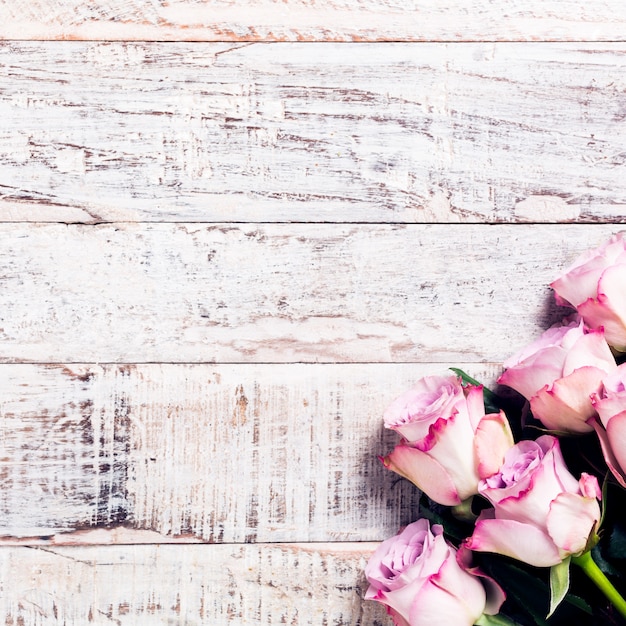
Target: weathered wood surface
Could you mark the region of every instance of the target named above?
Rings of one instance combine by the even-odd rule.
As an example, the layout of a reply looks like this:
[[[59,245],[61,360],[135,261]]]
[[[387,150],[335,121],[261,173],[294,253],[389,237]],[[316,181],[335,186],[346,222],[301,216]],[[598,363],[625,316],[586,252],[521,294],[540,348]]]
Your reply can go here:
[[[90,222],[112,221],[491,222],[624,221],[626,199],[625,153],[626,135],[626,47],[622,44],[323,44],[259,44],[255,45],[46,42],[18,42],[0,44],[0,220]]]
[[[559,317],[546,284],[580,252],[603,241],[625,221],[626,11],[622,0],[468,2],[464,1],[274,0],[177,0],[173,2],[0,0],[0,40],[0,82],[0,460],[0,622],[16,625],[290,624],[376,626],[390,623],[379,606],[363,601],[363,566],[374,545],[416,517],[417,490],[384,470],[375,457],[393,447],[396,437],[382,428],[381,415],[388,403],[420,377],[457,365],[492,384],[504,359]],[[97,39],[98,43],[16,40]],[[387,42],[305,44],[301,41]]]
[[[120,546],[40,549],[0,547],[0,578],[2,582],[0,609],[4,624],[33,626],[52,625],[76,626],[117,624],[127,626],[184,625],[228,626],[243,624],[334,624],[338,626],[381,626],[389,623],[381,606],[361,600],[366,588],[362,568],[375,545],[367,544],[343,544],[203,546]]]
[[[407,362],[502,361],[569,310],[556,308],[548,285],[579,253],[604,241],[620,228],[615,225],[458,225],[345,225],[267,224],[263,225],[125,224],[92,226],[47,224],[0,224],[0,362],[225,362]]]
[[[87,4],[78,0],[4,0],[0,5],[0,39],[52,39],[230,41],[351,41],[506,40],[625,40],[626,14],[621,0],[558,1],[534,0],[502,0],[487,3],[474,0],[406,0],[399,2],[388,0],[287,0],[256,0],[243,3],[236,0],[174,0],[167,2],[149,2],[145,0],[101,0]]]
[[[423,375],[450,375],[446,364],[296,365],[152,365],[134,366],[94,365],[70,366],[0,365],[0,459],[0,535],[7,541],[38,543],[129,543],[179,540],[218,542],[383,540],[417,515],[417,489],[383,468],[376,456],[390,451],[399,437],[382,427],[382,414],[387,405]],[[461,366],[489,385],[501,371],[498,364]],[[115,531],[121,523],[128,531]]]

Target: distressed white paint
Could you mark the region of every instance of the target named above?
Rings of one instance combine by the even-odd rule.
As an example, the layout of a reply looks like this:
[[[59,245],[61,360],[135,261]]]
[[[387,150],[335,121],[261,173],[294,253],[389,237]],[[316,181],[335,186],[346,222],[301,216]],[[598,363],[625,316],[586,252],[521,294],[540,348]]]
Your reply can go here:
[[[409,222],[622,221],[626,203],[625,146],[626,140],[626,44],[324,44],[188,44],[23,42],[0,45],[0,65],[6,68],[0,86],[0,220],[85,222],[118,221]]]
[[[584,3],[577,0],[502,0],[487,3],[474,0],[406,0],[402,2],[391,0],[288,0],[248,0],[244,5],[236,0],[171,0],[167,2],[148,2],[144,0],[103,0],[86,4],[78,0],[6,0],[0,4],[0,37],[8,39],[92,39],[157,40],[308,41],[453,40],[624,40],[626,17],[621,0],[590,0]]]
[[[562,222],[575,221],[580,217],[580,206],[575,204],[568,204],[566,200],[558,196],[543,195],[529,196],[529,197],[516,203],[515,208],[515,217],[521,221],[536,222],[551,222],[558,221]]]
[[[618,227],[610,225],[504,225],[410,225],[406,226],[279,224],[254,225],[126,224],[95,226],[40,224],[2,224],[0,232],[0,362],[285,362],[502,361],[568,311],[556,308],[548,285],[579,253],[606,240]]]
[[[361,600],[366,587],[362,569],[375,544],[358,544],[153,546],[119,546],[42,549],[0,547],[0,577],[2,584],[0,611],[5,624],[84,626],[88,624],[133,626],[178,625],[231,626],[235,624],[324,624],[381,626],[388,623],[384,609],[376,603]]]
[[[424,375],[451,375],[445,364],[291,365],[164,365],[122,366],[72,365],[68,366],[0,365],[0,454],[3,470],[0,479],[0,535],[18,543],[143,543],[167,540],[225,542],[381,540],[414,518],[417,495],[415,488],[384,469],[376,457],[391,450],[399,438],[382,427],[382,413],[389,404]],[[490,385],[500,372],[499,365],[462,365],[471,375]]]
[[[418,378],[467,361],[465,370],[492,383],[502,360],[559,316],[545,285],[581,251],[602,241],[624,221],[625,51],[624,38],[623,0],[464,2],[365,0],[252,0],[244,9],[235,0],[118,1],[0,0],[0,39],[102,39],[100,43],[17,41],[0,46],[0,222],[52,222],[0,226],[0,376],[0,622],[22,625],[146,624],[389,624],[381,607],[363,601],[363,564],[375,545],[345,541],[384,538],[415,516],[416,490],[382,469],[374,455],[388,451],[396,438],[382,429],[380,415],[389,401]],[[605,226],[486,226],[484,222],[570,222],[610,222]],[[327,42],[390,40],[475,42],[339,45]],[[590,41],[588,44],[492,44],[486,40]],[[366,222],[444,222],[455,226],[374,226]],[[53,222],[118,222],[108,227],[62,226]],[[322,41],[326,44],[246,45],[259,41]],[[228,41],[232,43],[145,43],[146,40]],[[204,542],[289,542],[207,546]],[[219,222],[216,228],[179,222]],[[273,226],[256,222],[306,222]]]

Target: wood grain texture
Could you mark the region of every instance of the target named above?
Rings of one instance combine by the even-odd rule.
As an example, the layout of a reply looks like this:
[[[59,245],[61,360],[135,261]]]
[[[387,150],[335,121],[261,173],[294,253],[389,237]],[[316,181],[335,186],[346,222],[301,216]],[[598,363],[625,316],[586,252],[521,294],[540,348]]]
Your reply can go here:
[[[391,451],[399,437],[381,426],[384,409],[423,375],[450,375],[446,365],[307,365],[152,365],[141,366],[85,365],[58,366],[0,365],[0,458],[0,532],[4,543],[141,543],[179,540],[217,542],[382,540],[417,515],[417,489],[382,467],[376,456]],[[465,370],[490,385],[501,371],[499,365],[467,365]]]
[[[624,222],[626,199],[625,153],[626,133],[626,47],[622,44],[323,44],[154,44],[140,43],[20,42],[0,44],[0,220],[87,222],[118,221],[409,222]]]
[[[366,588],[362,568],[375,546],[371,544],[318,544],[312,545],[167,546],[121,546],[41,549],[17,548],[0,548],[0,575],[3,582],[0,598],[0,617],[6,625],[51,626],[119,625],[134,626],[176,625],[199,626],[223,626],[235,624],[334,624],[338,626],[381,626],[389,622],[381,605],[361,599]]]
[[[556,308],[548,284],[581,252],[605,241],[619,226],[477,225],[414,225],[410,226],[270,224],[262,225],[125,224],[93,226],[40,224],[1,224],[0,233],[0,362],[223,362],[433,362],[502,361],[570,311]]]
[[[103,0],[87,4],[78,0],[4,0],[0,5],[0,39],[52,39],[230,41],[342,41],[515,40],[624,40],[626,17],[622,0],[593,0],[583,3],[577,0],[544,1],[540,0],[503,0],[488,3],[463,0],[407,0],[401,3],[390,0],[256,0],[243,3],[236,0],[171,0],[167,2],[148,2],[144,0]]]

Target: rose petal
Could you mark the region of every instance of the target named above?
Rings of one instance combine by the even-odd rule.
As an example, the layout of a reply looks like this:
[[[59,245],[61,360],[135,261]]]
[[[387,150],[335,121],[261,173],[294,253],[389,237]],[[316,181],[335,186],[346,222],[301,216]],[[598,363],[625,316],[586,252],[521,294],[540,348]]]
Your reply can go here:
[[[603,260],[593,259],[589,267],[583,268],[571,268],[565,271],[563,275],[551,283],[550,286],[555,292],[555,298],[558,304],[562,306],[570,306],[575,308],[587,299],[591,294],[596,295],[598,281],[602,273],[606,269],[607,265]]]
[[[503,363],[504,368],[508,369],[526,361],[537,353],[547,349],[562,346],[565,341],[566,337],[569,337],[568,342],[575,341],[580,336],[584,335],[584,329],[580,319],[575,316],[574,319],[567,318],[561,323],[557,323],[553,325],[541,334],[539,338],[527,345]]]
[[[626,475],[623,473],[611,447],[606,430],[604,428],[597,418],[589,419],[589,423],[595,430],[600,442],[604,458],[610,471],[611,471],[622,487],[626,488]]]
[[[595,498],[586,498],[582,496],[570,493],[560,493],[551,504],[546,523],[548,533],[556,545],[566,552],[576,555],[584,550],[590,535],[594,529],[601,516],[600,508]]]
[[[562,561],[563,556],[549,536],[535,526],[511,520],[493,519],[479,519],[476,524],[473,535],[465,542],[468,548],[475,551],[492,552],[508,556],[538,567],[549,567]]]
[[[468,385],[465,389],[466,403],[466,408],[471,426],[474,432],[485,413],[484,402],[483,387],[481,386]]]
[[[389,607],[387,607],[387,613],[391,616],[395,626],[411,626],[408,621],[407,621],[399,614]]]
[[[612,393],[608,396],[604,390],[604,392],[600,391],[599,393],[593,394],[591,401],[600,418],[601,422],[606,426],[612,417],[626,410],[626,392]]]
[[[411,481],[434,501],[447,506],[453,506],[461,503],[462,499],[460,498],[454,483],[448,473],[442,465],[422,451],[404,444],[399,444],[388,456],[383,459],[385,466]]]
[[[515,445],[507,454],[501,472],[505,474],[515,473],[525,466],[525,470],[517,476],[513,483],[506,487],[488,486],[492,479],[480,483],[479,492],[495,505],[495,516],[500,519],[509,519],[541,527],[549,511],[551,502],[563,491],[579,494],[579,483],[568,470],[561,452],[558,439],[545,434],[535,441],[522,441]]]
[[[617,367],[615,360],[608,344],[605,339],[603,329],[590,331],[580,338],[570,349],[565,359],[562,376],[566,377],[578,369],[589,366],[602,370],[608,374],[614,371]]]
[[[413,626],[431,626],[435,623],[439,626],[472,626],[482,614],[485,607],[486,597],[486,592],[479,579],[468,574],[461,569],[455,559],[448,559],[443,565],[439,573],[428,580],[418,592],[411,607],[409,622]]]
[[[459,497],[461,501],[477,493],[478,482],[479,478],[475,470],[474,433],[467,415],[458,414],[451,417],[446,421],[440,420],[432,426],[428,438],[428,449],[423,448],[420,444],[416,447],[441,464],[454,484]]]
[[[595,410],[591,402],[591,395],[599,391],[602,378],[607,374],[603,370],[593,367],[581,367],[565,377],[555,381],[551,388],[545,387],[538,392],[530,401],[531,410],[534,416],[542,422],[548,429],[557,431],[583,433],[591,432],[592,428],[586,423],[588,419],[595,415]]]
[[[544,451],[544,458],[547,464],[549,461],[551,470],[561,486],[561,490],[573,493],[577,493],[579,488],[578,482],[570,472],[565,461],[560,445],[559,438],[549,435],[543,435],[534,440],[541,446]]]
[[[622,475],[626,470],[626,410],[610,418],[606,428],[609,442],[618,464],[622,471]]]
[[[408,621],[413,626],[410,617],[410,611],[416,597],[427,582],[428,579],[418,579],[394,591],[384,593],[383,598],[386,605],[399,617]]]
[[[384,413],[383,420],[386,427],[397,431],[406,439],[412,442],[421,440],[427,435],[430,425],[439,418],[447,419],[451,414],[456,413],[458,404],[465,404],[464,391],[457,376],[450,376],[430,376],[424,377],[417,382],[414,388],[404,393],[393,402]]]
[[[557,345],[542,350],[530,356],[521,363],[515,366],[511,366],[502,373],[497,382],[510,387],[529,400],[542,387],[549,384],[562,376],[562,367],[566,357],[566,351]]]
[[[582,471],[581,476],[579,481],[579,485],[581,493],[584,497],[593,498],[600,500],[602,499],[602,493],[597,478]]]
[[[506,451],[515,444],[509,423],[503,411],[501,413],[485,415],[479,424],[474,437],[474,443],[477,459],[477,472],[479,477],[483,479],[497,472],[502,464]]]
[[[494,615],[498,614],[502,605],[506,599],[506,595],[504,591],[497,582],[477,567],[472,567],[472,551],[462,544],[456,553],[457,563],[470,574],[479,578],[485,588],[486,596],[486,603],[484,613],[490,615]]]
[[[607,268],[617,263],[623,263],[626,257],[624,240],[621,233],[617,233],[605,243],[594,249],[587,250],[576,259],[573,264],[564,271],[559,278],[550,285],[556,292],[557,303],[562,304],[567,303],[575,307],[591,296],[595,296],[598,282],[603,271]]]
[[[593,328],[604,327],[606,342],[620,351],[626,351],[626,264],[620,264],[606,269],[599,280],[597,297],[589,299],[579,305],[578,311],[588,325]]]

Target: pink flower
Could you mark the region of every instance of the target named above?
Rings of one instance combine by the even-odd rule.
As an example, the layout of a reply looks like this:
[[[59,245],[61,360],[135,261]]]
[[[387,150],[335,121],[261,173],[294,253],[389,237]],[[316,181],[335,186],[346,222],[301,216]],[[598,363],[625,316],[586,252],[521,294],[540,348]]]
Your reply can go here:
[[[504,599],[504,594],[497,584],[477,570],[469,568],[454,548],[444,540],[442,526],[434,525],[431,530],[427,519],[421,519],[406,527],[401,533],[383,542],[373,554],[364,570],[370,585],[364,598],[384,603],[397,626],[472,626],[484,613],[496,615]]]
[[[596,249],[584,253],[556,280],[551,285],[555,292],[557,303],[561,305],[569,305],[575,308],[590,328],[603,328],[608,343],[619,351],[626,351],[626,241],[621,233],[615,235],[606,243]]]
[[[506,453],[504,463],[499,472],[480,482],[480,493],[495,507],[486,511],[478,518],[473,535],[465,543],[465,547],[473,550],[499,553],[539,567],[556,565],[569,555],[578,555],[590,548],[596,538],[596,532],[601,515],[598,500],[601,496],[597,478],[583,473],[579,482],[572,476],[565,465],[557,438],[545,434],[534,441],[521,441]]]
[[[586,422],[597,413],[591,402],[591,395],[600,389],[602,379],[616,368],[616,363],[601,329],[592,331],[586,330],[582,321],[575,320],[565,325],[555,325],[542,334],[540,338],[503,363],[506,369],[497,382],[513,388],[530,401],[531,412],[550,430],[581,433],[592,432],[592,427]]]
[[[485,415],[482,387],[470,386],[463,388],[457,376],[431,376],[420,379],[415,388],[398,398],[384,414],[385,426],[399,432],[405,438],[383,461],[385,466],[410,480],[436,502],[446,505],[457,505],[477,492],[479,480],[498,470],[506,450],[513,446],[513,438],[504,413]]]
[[[591,421],[599,437],[607,465],[622,486],[626,488],[626,363],[621,365],[610,375],[604,379],[602,390],[593,396],[592,403],[598,413],[599,418]]]

